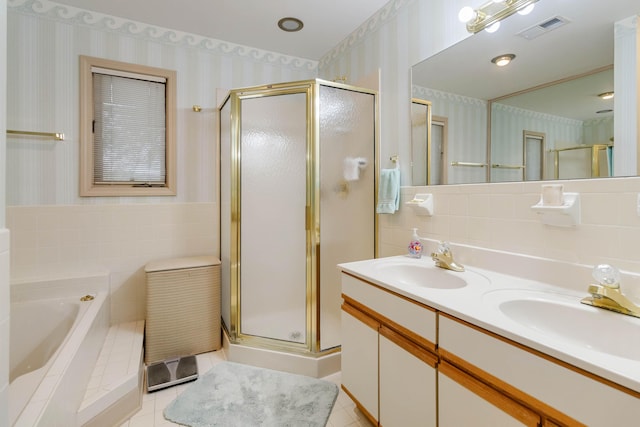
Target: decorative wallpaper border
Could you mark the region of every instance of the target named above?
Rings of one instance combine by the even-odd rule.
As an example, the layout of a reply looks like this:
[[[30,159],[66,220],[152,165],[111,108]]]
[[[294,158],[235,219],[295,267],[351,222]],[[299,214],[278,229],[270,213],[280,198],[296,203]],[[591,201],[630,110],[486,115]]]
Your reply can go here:
[[[396,16],[398,10],[402,9],[406,5],[415,0],[391,0],[382,8],[360,26],[335,47],[321,58],[319,62],[319,68],[321,69],[345,53],[349,49],[362,40],[367,38],[368,35],[376,31],[384,24]]]
[[[473,106],[486,108],[488,102],[481,99],[474,98],[456,94],[423,87],[415,85],[412,85],[412,96],[416,98],[428,100],[439,99],[457,102],[463,104],[468,104]]]
[[[494,111],[502,111],[509,114],[513,114],[532,119],[537,119],[566,124],[569,125],[574,125],[581,126],[584,122],[581,120],[558,116],[529,110],[505,104],[498,103],[494,103],[493,106]]]
[[[281,66],[314,71],[318,69],[318,61],[311,60],[259,49],[252,47],[160,27],[82,9],[57,3],[47,0],[8,0],[7,5],[8,11],[29,15],[34,15],[74,25],[80,25],[89,27],[99,30],[117,33],[150,41],[177,46],[201,49],[221,55],[232,55]]]

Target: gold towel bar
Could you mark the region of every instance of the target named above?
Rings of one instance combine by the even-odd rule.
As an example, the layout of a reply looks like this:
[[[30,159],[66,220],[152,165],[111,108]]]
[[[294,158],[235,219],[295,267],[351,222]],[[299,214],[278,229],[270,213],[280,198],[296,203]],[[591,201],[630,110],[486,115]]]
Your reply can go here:
[[[451,162],[451,166],[458,166],[477,167],[485,167],[488,165],[487,164],[471,162],[463,162],[453,161],[455,162]]]
[[[492,168],[512,169],[525,169],[525,166],[523,165],[514,165],[496,164],[492,164]]]
[[[63,141],[65,137],[63,133],[59,133],[37,132],[30,131],[12,130],[8,130],[7,128],[6,133],[9,134],[16,134],[23,135],[38,136],[49,137],[54,138],[54,139],[59,141]]]

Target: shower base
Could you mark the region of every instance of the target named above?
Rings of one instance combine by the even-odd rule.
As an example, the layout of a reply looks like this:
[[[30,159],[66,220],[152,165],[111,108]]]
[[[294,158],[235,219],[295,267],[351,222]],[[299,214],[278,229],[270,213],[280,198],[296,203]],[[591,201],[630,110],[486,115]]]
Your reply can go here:
[[[229,340],[226,330],[223,329],[223,346],[227,360],[234,362],[308,376],[316,378],[321,378],[340,371],[341,367],[341,353],[339,350],[335,352],[317,357],[295,354],[279,351],[248,346],[240,344],[232,344]]]

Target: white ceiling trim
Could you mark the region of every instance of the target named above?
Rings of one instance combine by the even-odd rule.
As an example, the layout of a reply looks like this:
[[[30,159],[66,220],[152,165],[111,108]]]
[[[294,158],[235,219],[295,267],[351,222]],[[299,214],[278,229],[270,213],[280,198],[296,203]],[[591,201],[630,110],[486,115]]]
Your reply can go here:
[[[222,55],[233,55],[257,61],[298,69],[313,71],[318,69],[318,61],[301,58],[206,37],[156,26],[73,7],[59,4],[48,0],[7,0],[8,11],[29,15],[37,15],[69,24],[85,26],[100,30],[114,32],[160,43],[201,49]]]

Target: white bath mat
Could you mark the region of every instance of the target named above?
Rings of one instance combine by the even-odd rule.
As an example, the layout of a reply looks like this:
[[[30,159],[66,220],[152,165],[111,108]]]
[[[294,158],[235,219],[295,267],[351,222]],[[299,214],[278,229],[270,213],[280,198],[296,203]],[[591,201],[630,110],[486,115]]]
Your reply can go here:
[[[223,362],[216,365],[192,384],[163,410],[165,418],[176,423],[193,427],[212,427],[216,426],[233,427],[322,427],[326,425],[338,393],[338,387],[330,382],[313,378],[229,362]]]

